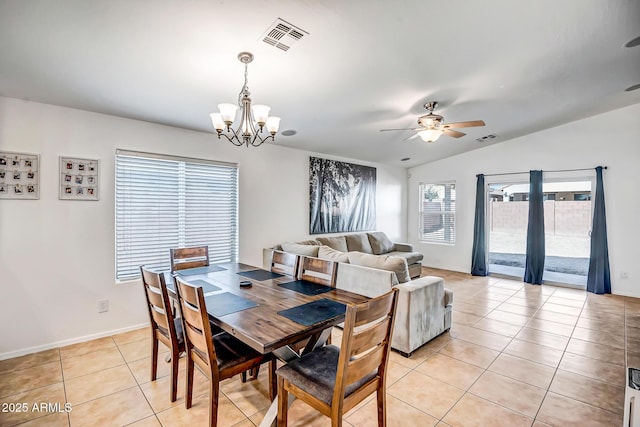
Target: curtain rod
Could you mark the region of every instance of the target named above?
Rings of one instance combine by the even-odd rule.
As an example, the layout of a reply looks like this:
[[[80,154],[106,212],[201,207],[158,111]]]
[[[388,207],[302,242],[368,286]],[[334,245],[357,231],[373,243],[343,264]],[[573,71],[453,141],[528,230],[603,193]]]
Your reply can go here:
[[[545,172],[567,172],[582,171],[593,170],[596,168],[581,168],[579,169],[574,169],[556,170],[542,171]],[[497,176],[509,175],[522,174],[528,173],[528,171],[524,171],[526,172],[515,172],[505,173],[487,174],[483,175],[486,177]],[[606,166],[600,166],[605,170],[609,168]],[[476,177],[480,175],[481,174],[477,174]]]

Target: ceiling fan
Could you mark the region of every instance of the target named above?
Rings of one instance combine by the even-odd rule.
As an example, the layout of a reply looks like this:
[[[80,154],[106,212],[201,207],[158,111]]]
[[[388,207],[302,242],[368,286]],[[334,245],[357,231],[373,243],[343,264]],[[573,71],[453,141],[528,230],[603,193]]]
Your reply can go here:
[[[467,134],[453,130],[451,128],[459,128],[481,126],[485,126],[485,122],[481,120],[470,121],[451,123],[445,123],[443,116],[433,113],[433,111],[439,104],[435,101],[428,102],[423,106],[430,112],[418,118],[418,123],[419,127],[414,128],[396,129],[383,129],[380,131],[403,131],[407,130],[418,131],[415,135],[405,138],[408,140],[419,136],[425,142],[434,142],[443,134],[456,138],[459,138]]]

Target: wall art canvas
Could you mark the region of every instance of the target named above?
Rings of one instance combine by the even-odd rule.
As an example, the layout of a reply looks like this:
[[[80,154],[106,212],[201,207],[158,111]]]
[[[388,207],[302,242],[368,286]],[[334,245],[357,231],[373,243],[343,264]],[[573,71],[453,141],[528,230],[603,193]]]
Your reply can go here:
[[[89,159],[60,156],[60,174],[59,199],[64,200],[90,200],[95,201],[99,200],[99,188],[98,184],[99,176],[99,161],[96,159]]]
[[[0,199],[39,199],[39,155],[35,154],[0,151]]]
[[[310,157],[310,234],[317,234],[374,230],[376,226],[376,168],[372,167],[314,157]]]

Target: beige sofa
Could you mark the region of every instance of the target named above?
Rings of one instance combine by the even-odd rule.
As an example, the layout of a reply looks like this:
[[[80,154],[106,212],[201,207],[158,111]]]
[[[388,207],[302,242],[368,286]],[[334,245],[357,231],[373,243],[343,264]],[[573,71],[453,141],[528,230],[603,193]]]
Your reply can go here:
[[[295,243],[283,243],[275,247],[290,252],[311,256],[318,256],[318,255],[299,247],[300,244],[309,246],[325,246],[345,254],[352,252],[358,252],[371,255],[390,257],[389,256],[404,258],[407,264],[407,268],[409,277],[405,280],[401,277],[397,277],[400,282],[406,281],[410,278],[416,278],[420,276],[422,264],[423,254],[418,252],[413,251],[413,245],[406,243],[396,243],[391,241],[384,232],[362,232],[343,235],[324,237],[319,237],[315,240]],[[337,255],[333,255],[334,260],[343,261],[343,258]],[[363,257],[372,260],[372,257]]]
[[[354,264],[347,262],[350,255],[362,257],[361,253],[344,253],[342,261],[338,260],[336,287],[371,297],[377,296],[387,292],[394,286],[399,289],[399,297],[392,341],[392,347],[408,358],[417,349],[437,336],[450,329],[453,292],[444,288],[444,281],[441,277],[429,276],[422,277],[402,283],[398,283],[398,277],[394,271]],[[312,241],[296,243],[302,246],[316,246],[316,248],[304,248],[292,247],[300,251],[308,250],[307,256],[317,256],[321,247]],[[269,269],[274,248],[263,249],[263,258],[264,268]],[[275,249],[282,250],[287,247],[291,250],[291,245],[276,245]],[[399,258],[392,256],[392,262],[397,262]],[[404,269],[408,268],[405,260]]]

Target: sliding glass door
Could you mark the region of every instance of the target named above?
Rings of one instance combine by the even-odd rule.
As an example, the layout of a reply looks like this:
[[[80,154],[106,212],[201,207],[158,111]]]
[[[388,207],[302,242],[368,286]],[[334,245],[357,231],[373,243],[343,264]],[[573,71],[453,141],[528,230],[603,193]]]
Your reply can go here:
[[[590,247],[590,235],[592,212],[592,179],[577,179],[572,181],[557,181],[545,180],[543,185],[545,225],[545,269],[543,279],[547,282],[562,283],[582,287],[586,285]],[[489,249],[489,272],[518,277],[523,277],[525,262],[529,191],[529,182],[515,182],[489,183],[488,188],[487,230]]]

